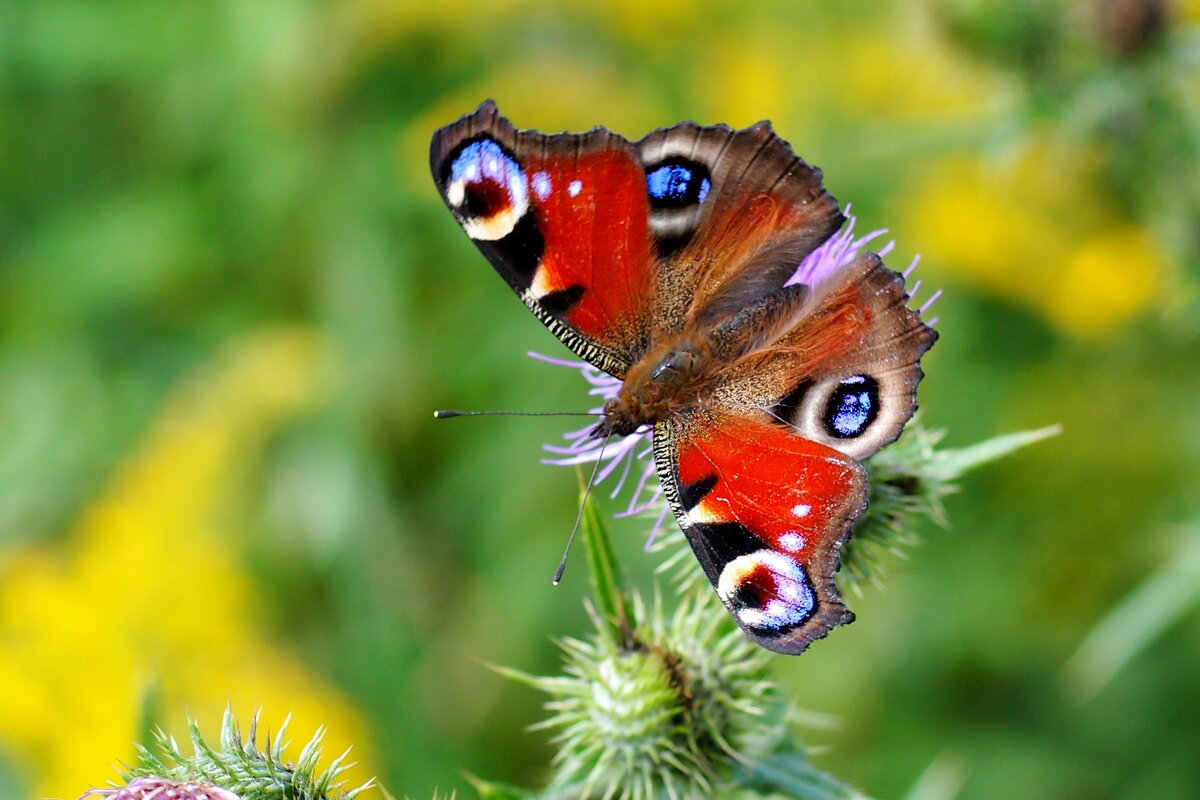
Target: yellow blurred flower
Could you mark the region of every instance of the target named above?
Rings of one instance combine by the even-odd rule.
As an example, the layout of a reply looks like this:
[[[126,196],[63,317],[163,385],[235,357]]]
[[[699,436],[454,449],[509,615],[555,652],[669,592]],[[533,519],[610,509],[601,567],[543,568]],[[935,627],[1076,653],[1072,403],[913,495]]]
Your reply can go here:
[[[659,44],[664,37],[679,36],[701,25],[712,3],[689,0],[662,0],[653,4],[634,0],[444,0],[436,3],[388,0],[356,0],[341,5],[340,12],[363,44],[381,43],[415,32],[439,31],[450,34],[462,45],[475,40],[490,40],[530,24],[543,28],[575,23],[593,27],[599,25],[635,40]]]
[[[326,380],[320,340],[306,329],[275,329],[243,338],[219,362],[173,392],[155,424],[61,545],[7,554],[0,564],[0,681],[7,701],[0,705],[0,745],[16,763],[25,765],[35,796],[73,797],[114,777],[111,764],[132,760],[145,696],[153,690],[171,711],[170,728],[182,734],[185,709],[213,732],[227,703],[247,719],[260,706],[275,728],[287,712],[294,712],[293,730],[302,737],[320,725],[330,726],[329,753],[364,741],[364,723],[343,696],[289,653],[270,644],[256,615],[256,591],[218,522],[229,488],[267,435],[319,398]],[[360,766],[350,780],[368,777]]]
[[[771,32],[735,30],[710,43],[709,56],[695,65],[691,77],[697,88],[696,95],[702,99],[704,122],[723,122],[735,128],[742,128],[764,119],[770,119],[778,130],[787,130],[790,121],[816,101],[821,85],[799,75],[808,59],[798,60],[794,51]],[[663,120],[664,125],[675,120]]]
[[[993,162],[977,156],[948,156],[927,170],[910,191],[903,192],[897,216],[905,227],[905,240],[916,242],[926,259],[924,269],[975,284],[989,293],[1032,307],[1069,334],[1085,338],[1104,334],[1132,318],[1153,302],[1165,277],[1164,257],[1148,230],[1124,218],[1107,204],[1089,179],[1089,153],[1035,135],[1018,154]]]
[[[1016,87],[1011,79],[948,47],[943,38],[921,28],[899,34],[892,30],[872,30],[850,37],[832,39],[824,57],[837,66],[838,84],[835,89],[837,96],[854,105],[853,109],[883,116],[892,119],[928,123],[949,120],[978,118],[1013,96]]]
[[[694,39],[704,29],[713,27],[714,13],[722,3],[709,0],[658,0],[652,3],[641,0],[609,0],[603,3],[592,0],[575,0],[576,5],[594,15],[598,21],[604,21],[623,36],[653,47],[660,45],[665,38]],[[738,4],[723,3],[732,6],[735,14]]]
[[[652,30],[664,53],[683,46],[681,36],[694,35],[687,50],[706,54],[693,60],[685,77],[692,87],[669,101],[686,107],[689,97],[697,100],[691,116],[704,123],[724,122],[738,128],[769,118],[785,136],[833,110],[860,120],[865,110],[872,125],[885,120],[921,123],[981,118],[1009,96],[1010,80],[958,55],[931,34],[917,30],[901,40],[883,22],[829,37],[826,25],[805,28],[794,21],[768,25],[760,20],[743,21],[734,13],[729,24],[689,27],[684,17],[685,4],[671,4],[652,12],[669,20],[669,24],[645,27],[643,16],[623,17],[622,30],[633,38]],[[599,123],[634,140],[650,130],[679,120],[664,116],[652,93],[653,79],[641,86],[611,62],[547,47],[516,63],[500,63],[466,87],[442,98],[414,121],[400,143],[400,172],[424,181],[429,137],[433,130],[474,109],[481,100],[491,96],[518,127],[548,131],[585,130]],[[609,13],[620,4],[593,9],[598,23],[617,24]],[[426,13],[441,20],[442,11]]]
[[[1051,318],[1070,331],[1086,336],[1099,334],[1115,327],[1145,308],[1154,300],[1162,272],[1162,258],[1154,241],[1147,231],[1134,225],[1126,225],[1109,230],[1102,230],[1081,240],[1071,251],[1058,277],[1057,285],[1044,300],[1044,305]]]
[[[831,35],[827,25],[811,29],[790,25],[724,31],[707,46],[708,57],[697,61],[694,72],[697,96],[705,99],[708,115],[738,127],[771,118],[782,131],[811,119],[821,120],[830,113],[874,124],[887,122],[937,123],[978,119],[1012,96],[1012,80],[958,54],[935,36],[909,20],[910,30],[900,35],[884,20],[867,20],[861,27]]]

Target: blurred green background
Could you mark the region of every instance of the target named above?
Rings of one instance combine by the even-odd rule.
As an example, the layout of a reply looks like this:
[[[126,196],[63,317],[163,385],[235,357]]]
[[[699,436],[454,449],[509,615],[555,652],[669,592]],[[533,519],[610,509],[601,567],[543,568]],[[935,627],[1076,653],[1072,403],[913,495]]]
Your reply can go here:
[[[552,754],[544,735],[521,731],[541,718],[540,696],[483,668],[484,660],[547,674],[560,662],[551,638],[583,632],[584,571],[577,565],[557,590],[548,581],[577,506],[572,472],[536,463],[570,423],[541,419],[432,421],[432,408],[578,409],[585,403],[578,375],[525,357],[524,352],[566,353],[497,279],[442,206],[426,170],[430,132],[492,96],[519,127],[582,130],[601,123],[632,138],[682,119],[744,126],[767,117],[859,218],[860,231],[890,227],[897,267],[921,252],[920,278],[946,291],[935,307],[942,338],[926,359],[921,414],[954,445],[1061,421],[1064,434],[972,475],[948,505],[951,527],[923,529],[924,544],[849,603],[860,619],[796,659],[778,658],[776,673],[799,705],[837,723],[807,732],[819,765],[879,798],[1061,798],[1200,797],[1200,411],[1200,2],[928,0],[922,3],[660,2],[195,0],[10,0],[0,4],[0,796],[72,797],[109,779],[152,723],[181,733],[185,709],[213,733],[227,701],[243,719],[260,707],[274,729],[290,711],[297,741],[328,724],[332,749],[355,744],[361,778],[378,772],[394,794],[428,798],[436,786],[472,796],[461,771],[536,786]],[[646,522],[628,519],[613,527],[636,584],[649,591],[654,560],[640,551]]]

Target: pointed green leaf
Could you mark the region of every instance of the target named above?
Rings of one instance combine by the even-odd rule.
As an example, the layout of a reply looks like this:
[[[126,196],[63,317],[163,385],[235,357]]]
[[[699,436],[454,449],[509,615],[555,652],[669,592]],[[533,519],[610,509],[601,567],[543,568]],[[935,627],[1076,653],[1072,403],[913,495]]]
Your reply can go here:
[[[870,800],[855,788],[812,766],[802,751],[788,750],[743,765],[736,776],[740,784],[763,794],[777,793],[799,800]]]
[[[485,780],[469,773],[463,772],[464,776],[473,786],[482,800],[531,800],[536,797],[536,793],[514,786]]]
[[[1053,425],[1039,429],[1000,435],[966,447],[939,451],[938,457],[930,466],[931,475],[938,479],[950,481],[978,467],[999,459],[1029,445],[1060,434],[1062,430],[1062,425]]]
[[[162,692],[161,685],[157,680],[153,680],[143,689],[139,710],[139,716],[136,741],[141,745],[148,748],[152,746],[155,739],[155,731],[161,726],[161,716]]]
[[[1102,689],[1122,668],[1184,615],[1200,606],[1200,526],[1189,531],[1169,559],[1140,585],[1115,605],[1103,619],[1099,621],[1063,668],[1062,679],[1069,691],[1082,701],[1088,700]]]
[[[604,522],[590,496],[583,499],[583,511],[581,525],[587,552],[593,595],[600,613],[609,629],[614,641],[622,641],[634,627],[636,621],[631,618],[619,566]]]

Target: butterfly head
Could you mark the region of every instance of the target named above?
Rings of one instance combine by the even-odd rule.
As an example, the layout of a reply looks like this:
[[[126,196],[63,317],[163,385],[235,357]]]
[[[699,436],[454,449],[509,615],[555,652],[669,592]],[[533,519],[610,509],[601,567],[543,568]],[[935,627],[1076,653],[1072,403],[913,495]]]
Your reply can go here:
[[[602,419],[592,430],[590,435],[594,438],[605,438],[611,435],[624,436],[633,435],[646,422],[644,409],[632,398],[626,388],[622,387],[618,394],[607,401],[604,406]]]
[[[604,418],[593,432],[593,436],[602,437],[612,433],[623,436],[630,435],[644,425],[652,425],[665,419],[696,396],[696,390],[709,360],[700,347],[685,343],[680,343],[641,360],[630,369],[617,395],[608,400],[603,409]]]

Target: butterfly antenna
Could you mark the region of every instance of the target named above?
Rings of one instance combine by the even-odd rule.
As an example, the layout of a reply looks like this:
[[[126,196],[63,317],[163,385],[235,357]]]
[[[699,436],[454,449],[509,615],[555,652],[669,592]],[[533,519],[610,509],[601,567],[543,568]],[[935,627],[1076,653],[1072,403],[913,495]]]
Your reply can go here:
[[[464,411],[459,410],[434,410],[435,419],[444,419],[458,417],[507,415],[520,416],[599,416],[603,412],[530,412],[503,410]]]
[[[602,462],[604,451],[613,434],[610,432],[603,441],[591,475],[585,487],[575,522],[569,536],[568,541],[561,560],[552,579],[552,584],[556,586],[560,583],[566,566],[568,556],[577,532],[580,526],[587,500]]]

